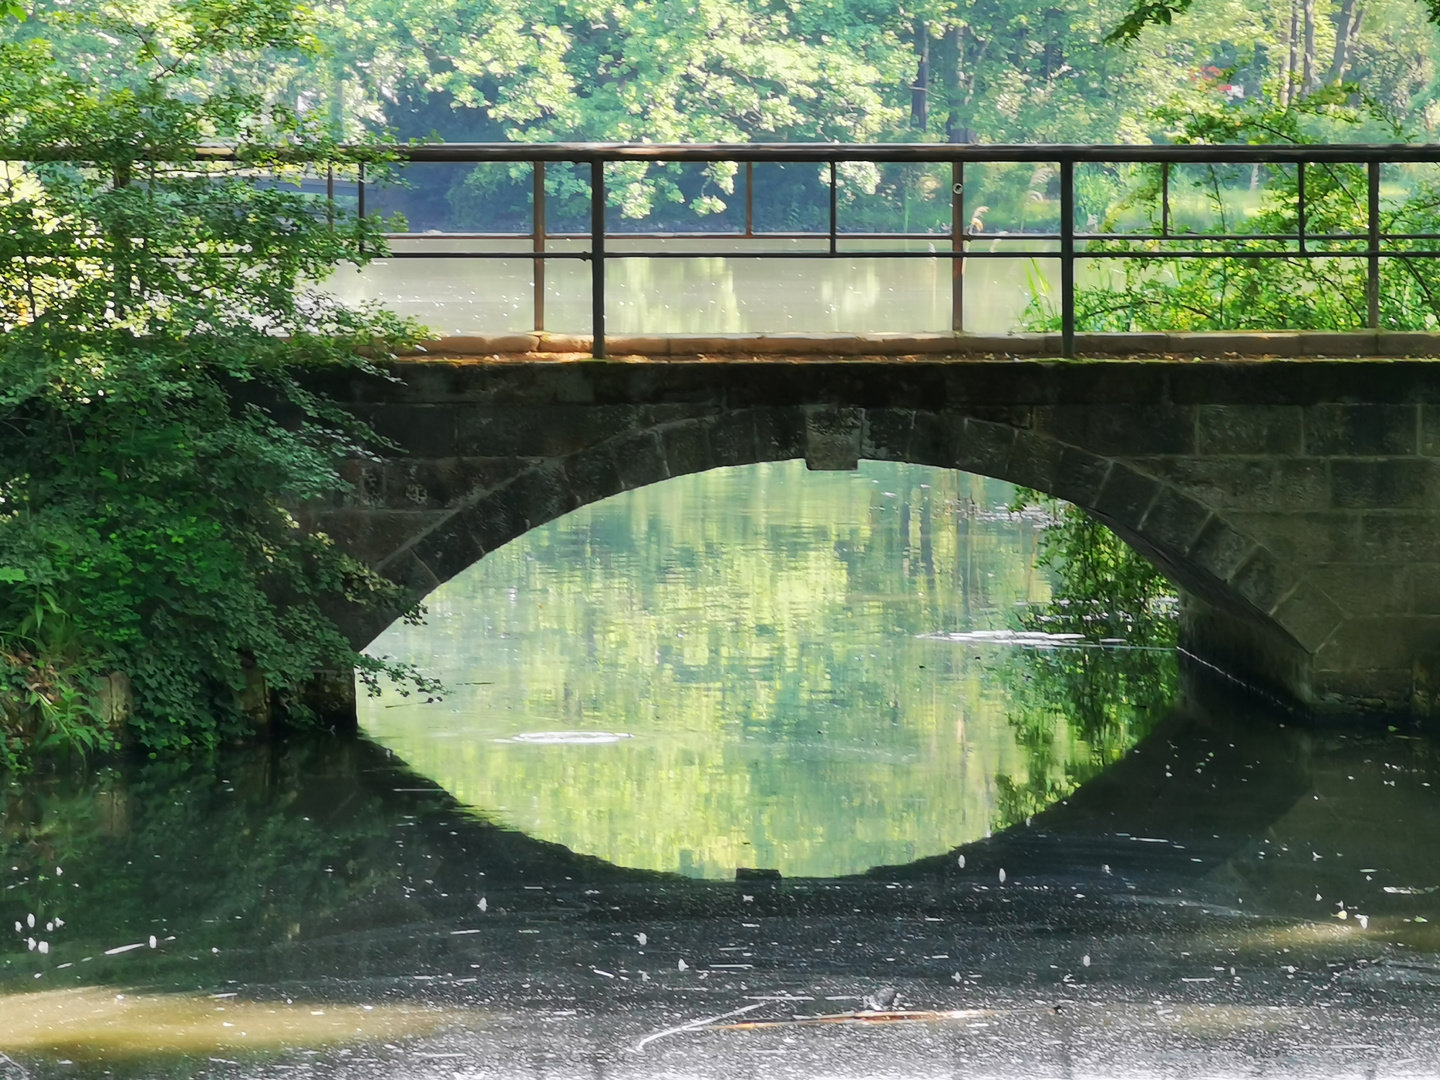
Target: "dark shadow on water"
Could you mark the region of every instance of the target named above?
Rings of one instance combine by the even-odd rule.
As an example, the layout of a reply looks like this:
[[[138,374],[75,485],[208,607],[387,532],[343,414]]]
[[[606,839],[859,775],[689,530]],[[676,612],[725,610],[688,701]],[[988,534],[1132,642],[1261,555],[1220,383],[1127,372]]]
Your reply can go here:
[[[899,879],[936,875],[948,877],[1017,877],[1056,879],[1110,875],[1141,875],[1181,882],[1204,878],[1268,829],[1310,791],[1309,759],[1314,737],[1301,729],[1287,728],[1253,702],[1199,677],[1186,678],[1186,693],[1171,712],[1121,758],[1080,785],[1073,793],[989,838],[905,866],[874,868],[869,875]]]
[[[1300,731],[1237,700],[1187,682],[1178,705],[1130,754],[1030,820],[952,853],[848,879],[713,882],[628,870],[493,826],[365,740],[297,739],[186,765],[134,762],[90,775],[4,787],[0,891],[0,1050],[21,1061],[28,1075],[207,1076],[215,1058],[250,1061],[244,1076],[323,1064],[318,1075],[414,1076],[414,1047],[504,1075],[570,1075],[594,1056],[596,1073],[720,1075],[735,1055],[763,1075],[776,1040],[682,1033],[643,1060],[629,1055],[636,1041],[674,1025],[788,994],[799,1002],[764,1005],[758,1016],[843,1010],[890,985],[918,1008],[989,1008],[1003,1047],[958,1027],[926,1038],[956,1040],[956,1060],[1005,1073],[1018,1052],[1026,1069],[1063,1073],[1046,1048],[1063,1040],[1100,1063],[1120,1039],[1153,1074],[1152,1024],[1125,1011],[1156,1001],[1237,1036],[1182,1032],[1207,1062],[1243,1063],[1278,1032],[1294,1031],[1293,1060],[1319,1060],[1328,1043],[1383,1046],[1400,1031],[1413,1057],[1440,984],[1436,865],[1429,840],[1440,828],[1440,762],[1429,740]],[[6,1049],[7,1023],[28,1007],[111,1007],[119,995],[152,1003],[190,1043],[141,1027],[123,1044],[56,1040],[28,1050]],[[306,1018],[386,1016],[391,1026],[340,1040],[298,1029],[257,1057],[209,1039],[222,1006],[253,1022],[284,1007]],[[898,1030],[865,1049],[848,1037],[796,1043],[797,1069],[848,1075],[840,1060],[884,1072],[896,1052],[931,1053]],[[1055,1029],[1035,1002],[1065,1002],[1068,1029]],[[375,1064],[357,1075],[345,1065],[351,1042]],[[1323,1003],[1345,1013],[1329,1028],[1309,1014]]]

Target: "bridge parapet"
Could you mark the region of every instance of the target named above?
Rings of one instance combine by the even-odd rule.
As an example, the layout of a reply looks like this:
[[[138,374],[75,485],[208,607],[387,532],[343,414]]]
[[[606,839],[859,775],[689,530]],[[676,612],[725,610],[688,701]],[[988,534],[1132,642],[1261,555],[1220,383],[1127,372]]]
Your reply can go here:
[[[803,457],[814,468],[851,468],[862,458],[911,461],[998,477],[1054,494],[1098,515],[1170,575],[1185,592],[1184,647],[1234,677],[1319,713],[1345,715],[1361,709],[1431,713],[1440,657],[1440,367],[1417,361],[1089,362],[893,360],[722,361],[685,363],[452,361],[430,359],[395,363],[398,384],[358,380],[327,387],[402,449],[391,461],[352,465],[358,493],[352,505],[316,508],[310,518],[358,554],[423,594],[505,542],[576,507],[649,482],[721,466]],[[382,627],[356,624],[352,636],[366,642]]]
[[[987,334],[952,332],[948,333],[775,333],[612,335],[606,341],[611,358],[684,359],[718,356],[730,358],[815,357],[831,361],[843,357],[943,357],[953,359],[1019,358],[1036,359],[1060,357],[1064,338],[1058,333]],[[1364,358],[1375,359],[1440,358],[1440,333],[1420,331],[1219,331],[1174,333],[1146,332],[1076,333],[1073,343],[1074,357],[1100,359],[1130,357],[1160,359],[1235,358],[1270,359],[1321,358]],[[440,359],[534,360],[547,357],[572,359],[593,354],[592,336],[537,332],[451,336],[423,342],[407,356]]]

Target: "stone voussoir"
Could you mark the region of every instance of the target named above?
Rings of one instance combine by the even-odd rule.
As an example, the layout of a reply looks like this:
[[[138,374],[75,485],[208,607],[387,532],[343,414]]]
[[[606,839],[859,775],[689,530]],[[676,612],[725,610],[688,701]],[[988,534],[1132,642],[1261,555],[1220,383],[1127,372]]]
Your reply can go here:
[[[866,457],[969,470],[1066,496],[1106,521],[1197,601],[1185,646],[1238,677],[1251,676],[1316,711],[1338,700],[1399,699],[1406,687],[1384,681],[1418,663],[1411,639],[1388,624],[1400,618],[1437,654],[1434,688],[1440,683],[1440,598],[1440,365],[1411,360],[1377,363],[1304,354],[1365,351],[1366,335],[1205,335],[1165,339],[1193,355],[1236,353],[1241,345],[1293,358],[1277,364],[1236,356],[1199,363],[1129,360],[1065,363],[1044,358],[1059,335],[937,334],[659,336],[609,339],[615,362],[592,361],[584,336],[547,335],[536,344],[567,351],[490,359],[501,336],[466,338],[478,358],[394,360],[395,383],[351,373],[332,379],[335,396],[396,443],[378,483],[370,470],[347,470],[355,488],[342,505],[296,516],[409,583],[446,580],[475,558],[546,518],[628,488],[711,467],[806,457],[811,467],[848,469]],[[1152,350],[1155,336],[1079,337],[1080,347]],[[675,347],[711,352],[645,366],[620,351]],[[1440,691],[1428,691],[1427,714],[1440,718]],[[351,638],[362,645],[374,627],[356,622]]]

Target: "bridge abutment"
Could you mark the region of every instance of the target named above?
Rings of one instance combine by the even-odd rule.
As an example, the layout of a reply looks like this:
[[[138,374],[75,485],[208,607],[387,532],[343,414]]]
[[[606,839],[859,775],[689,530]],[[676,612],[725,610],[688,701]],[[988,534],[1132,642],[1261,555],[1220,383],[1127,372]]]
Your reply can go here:
[[[851,469],[863,458],[908,461],[980,473],[1045,491],[1093,512],[1160,567],[1183,590],[1182,643],[1196,657],[1244,683],[1313,713],[1346,717],[1369,711],[1431,714],[1440,689],[1440,370],[1424,362],[1292,361],[1210,363],[907,360],[623,362],[401,361],[396,383],[359,379],[326,387],[401,448],[388,462],[355,464],[356,498],[348,505],[311,509],[310,522],[421,595],[527,529],[618,491],[719,466],[798,458],[814,469]],[[381,626],[351,626],[353,640],[364,644]]]

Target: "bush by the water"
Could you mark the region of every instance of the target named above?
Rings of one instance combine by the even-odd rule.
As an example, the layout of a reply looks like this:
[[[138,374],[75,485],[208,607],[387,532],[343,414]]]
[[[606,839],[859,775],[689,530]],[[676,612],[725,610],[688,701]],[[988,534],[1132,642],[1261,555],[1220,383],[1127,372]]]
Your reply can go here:
[[[281,0],[193,0],[147,23],[105,6],[51,17],[109,43],[103,59],[84,68],[58,65],[43,35],[0,46],[0,492],[0,767],[20,765],[36,747],[102,748],[122,739],[155,751],[208,744],[252,729],[244,698],[258,685],[294,719],[305,719],[299,691],[318,670],[408,677],[408,672],[354,652],[332,618],[336,603],[404,610],[401,591],[296,522],[289,509],[345,492],[338,466],[373,442],[366,428],[302,384],[306,371],[344,365],[361,368],[419,331],[379,309],[349,309],[313,287],[340,263],[362,264],[384,248],[380,225],[297,185],[299,172],[275,159],[275,150],[344,173],[366,154],[342,149],[319,124],[257,96],[208,84],[207,62],[305,46],[303,25]],[[197,160],[201,145],[231,148],[234,162]],[[127,704],[116,700],[114,672],[128,680]]]

